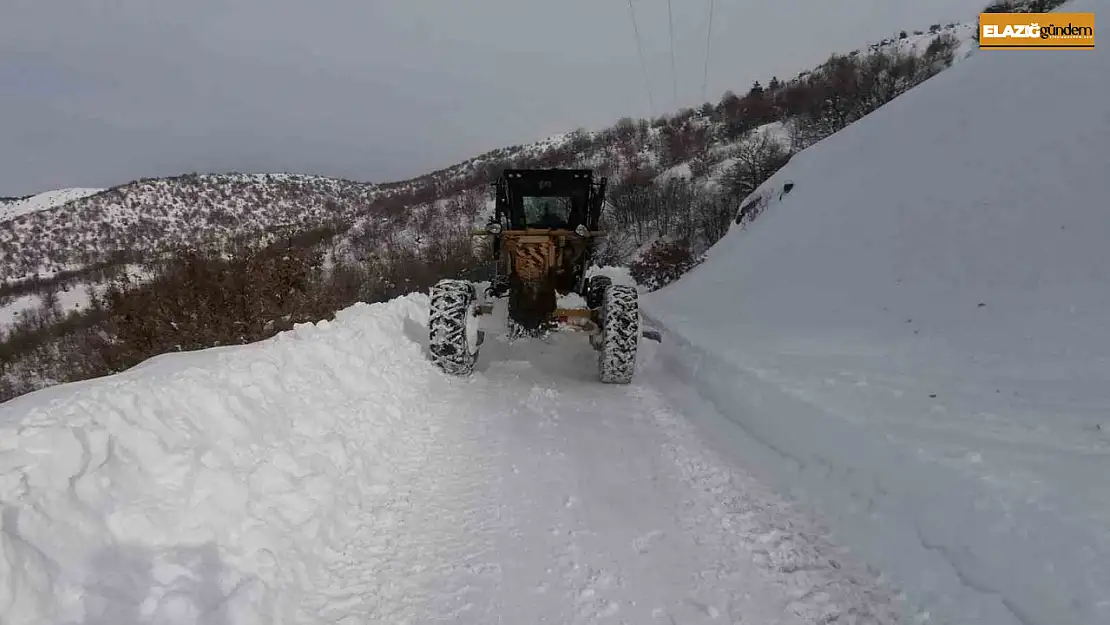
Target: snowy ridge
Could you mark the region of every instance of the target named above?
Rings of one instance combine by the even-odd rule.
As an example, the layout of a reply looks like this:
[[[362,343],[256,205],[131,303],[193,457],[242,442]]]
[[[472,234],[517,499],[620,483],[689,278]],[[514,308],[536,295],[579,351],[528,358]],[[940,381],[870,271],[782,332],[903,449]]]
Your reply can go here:
[[[49,210],[60,207],[70,202],[102,192],[105,189],[91,188],[72,188],[45,192],[27,198],[5,203],[0,201],[0,221],[43,210]]]
[[[1100,164],[1110,161],[1107,87],[1089,78],[1110,71],[1107,51],[1078,54],[976,54],[796,157],[756,192],[767,201],[766,212],[744,228],[735,227],[688,276],[643,300],[653,321],[665,328],[667,366],[698,389],[725,419],[709,421],[733,439],[731,443],[834,526],[837,535],[862,552],[938,622],[1020,625],[1094,625],[1110,622],[1110,488],[1101,477],[1110,471],[1110,394],[1110,324],[1107,320],[1110,217],[1103,208],[1110,186]],[[1076,1],[1065,10],[1089,11],[1096,3]],[[1039,76],[1038,90],[1028,90],[1028,76]]]
[[[293,226],[303,230],[351,217],[359,211],[367,211],[380,192],[376,185],[322,177],[290,174],[208,174],[138,181],[69,201],[61,206],[40,206],[38,210],[0,219],[0,283],[63,270],[73,270],[107,258],[113,252],[122,251],[132,255],[147,256],[173,248],[225,242],[234,237],[257,239],[271,229]]]
[[[915,31],[907,33],[905,37],[892,37],[856,50],[851,54],[858,54],[867,51],[895,51],[903,53],[921,55],[938,36],[949,36],[955,39],[957,43],[953,63],[958,62],[970,56],[978,51],[978,46],[974,39],[978,32],[978,23],[950,23],[943,26],[939,24],[934,25],[927,31]]]
[[[41,307],[43,303],[43,297],[35,294],[28,294],[16,297],[0,299],[0,331],[4,330],[24,316]],[[73,287],[61,289],[58,294],[58,306],[62,311],[75,310],[80,310],[86,307],[90,300],[90,286],[86,284],[79,284]]]
[[[0,297],[0,336],[13,325],[34,315],[48,302],[51,296],[43,293],[30,293],[21,295]],[[96,280],[85,280],[61,285],[53,292],[58,310],[63,313],[70,311],[79,311],[87,309],[94,296],[102,296],[105,291],[105,282]],[[132,284],[141,284],[150,278],[150,272],[141,265],[127,264],[119,268],[120,276],[126,275]]]

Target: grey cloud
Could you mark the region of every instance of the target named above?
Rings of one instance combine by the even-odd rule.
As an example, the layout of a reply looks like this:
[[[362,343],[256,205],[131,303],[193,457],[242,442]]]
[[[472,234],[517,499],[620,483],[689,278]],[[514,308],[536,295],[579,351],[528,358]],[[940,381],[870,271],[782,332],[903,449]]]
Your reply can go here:
[[[673,110],[666,0],[634,0],[656,107],[650,112],[625,0],[51,0],[0,0],[0,195],[24,194],[65,186],[108,186],[139,177],[195,171],[296,171],[380,181],[415,175],[497,147],[530,141],[580,126],[600,129],[624,115],[645,116]],[[836,50],[850,49],[903,29],[924,28],[933,22],[973,19],[983,0],[854,0],[851,11],[810,0],[716,0],[708,95],[714,101],[727,89],[743,90],[754,80],[795,74]],[[708,0],[674,0],[679,105],[700,104]]]

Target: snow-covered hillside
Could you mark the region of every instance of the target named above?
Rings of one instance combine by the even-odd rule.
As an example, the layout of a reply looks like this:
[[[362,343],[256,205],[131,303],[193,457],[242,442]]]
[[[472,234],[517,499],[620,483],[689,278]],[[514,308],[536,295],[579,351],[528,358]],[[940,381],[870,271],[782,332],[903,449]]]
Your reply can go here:
[[[0,203],[0,284],[67,271],[78,272],[126,253],[131,261],[146,262],[157,252],[210,243],[223,244],[233,237],[253,241],[270,229],[307,230],[327,224],[346,230],[336,246],[342,255],[363,256],[367,232],[376,235],[400,221],[396,245],[413,247],[417,227],[410,217],[412,213],[435,213],[453,205],[471,205],[474,194],[487,195],[489,183],[504,166],[588,166],[616,180],[633,169],[671,167],[674,163],[663,164],[663,126],[669,118],[688,113],[675,111],[673,115],[635,123],[644,125],[630,152],[619,158],[622,129],[614,127],[592,133],[582,130],[554,135],[531,143],[493,150],[452,166],[410,180],[376,184],[296,174],[196,174],[131,182],[100,192],[81,190],[47,194],[21,201]],[[854,56],[871,52],[923,54],[937,38],[951,38],[955,43],[953,61],[964,57],[975,25],[949,22],[885,39],[848,53]],[[735,160],[730,158],[739,141],[737,137],[720,138],[724,118],[731,116],[718,109],[712,122],[700,114],[688,128],[712,136],[704,159],[718,177]],[[471,213],[461,220],[451,220],[451,226],[470,225]],[[680,164],[674,169],[689,176],[689,166]],[[378,236],[369,247],[382,247]],[[729,108],[722,101],[715,109]]]
[[[940,622],[1021,625],[1092,625],[1110,623],[1110,300],[1110,177],[1110,83],[1093,78],[1110,74],[1110,53],[1103,47],[1093,52],[978,53],[796,157],[763,186],[768,210],[745,229],[736,228],[710,252],[707,262],[676,283],[645,299],[651,317],[669,329],[668,366],[693,384],[727,420],[705,422],[731,437],[729,444],[805,501]],[[1061,9],[1088,12],[1098,3],[1082,0]]]
[[[92,188],[73,188],[50,191],[9,202],[0,202],[0,221],[3,221],[42,210],[50,210],[79,199],[100,193],[104,189]]]
[[[349,220],[356,214],[367,211],[379,193],[377,185],[313,176],[286,174],[229,174],[225,175],[187,175],[173,178],[136,181],[85,197],[74,198],[63,206],[39,206],[37,210],[0,219],[0,283],[63,270],[72,270],[105,260],[113,251],[141,257],[157,251],[235,238],[258,238],[269,229],[286,227],[313,228],[335,220]]]
[[[9,301],[0,300],[0,332],[2,332],[25,316],[39,309],[43,304],[43,296],[35,294],[27,294],[16,297],[4,298]],[[89,287],[83,283],[70,288],[60,289],[58,295],[58,308],[63,311],[80,310],[86,307],[90,300]]]

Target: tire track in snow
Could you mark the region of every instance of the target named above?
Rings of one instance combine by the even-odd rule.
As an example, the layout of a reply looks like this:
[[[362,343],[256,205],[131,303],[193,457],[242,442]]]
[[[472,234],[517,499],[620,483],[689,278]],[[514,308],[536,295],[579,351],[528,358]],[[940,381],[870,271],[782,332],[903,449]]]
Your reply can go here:
[[[786,609],[809,622],[826,623],[839,622],[885,624],[898,622],[893,592],[842,549],[830,542],[826,531],[807,519],[754,478],[727,464],[704,445],[689,423],[671,409],[657,390],[641,387],[634,393],[651,407],[650,416],[668,438],[663,450],[690,489],[683,524],[715,550],[727,554],[727,563],[749,560],[767,573],[789,598]],[[731,575],[732,564],[727,564],[723,575]]]
[[[796,623],[811,622],[894,623],[887,595],[850,576],[847,561],[823,562],[808,543],[820,537],[763,489],[752,487],[701,447],[693,433],[683,429],[683,421],[651,386],[648,372],[633,387],[603,386],[590,379],[592,354],[576,337],[557,336],[496,347],[478,378],[491,387],[487,393],[487,429],[500,434],[506,497],[513,514],[504,553],[515,557],[503,575],[510,589],[503,596],[530,596],[528,602],[502,604],[500,616],[512,622],[533,622],[543,616],[565,623],[672,622],[681,623],[724,622]]]
[[[486,610],[501,580],[494,538],[498,532],[497,476],[492,471],[484,433],[457,410],[470,396],[464,383],[431,377],[417,395],[425,398],[420,409],[404,416],[410,422],[404,443],[409,453],[395,460],[390,477],[381,487],[391,494],[369,518],[379,521],[360,532],[364,538],[349,549],[347,566],[329,573],[341,578],[342,591],[323,593],[318,600],[323,604],[316,615],[328,621],[412,623],[467,620],[470,612]],[[335,581],[325,581],[321,586],[335,585]]]

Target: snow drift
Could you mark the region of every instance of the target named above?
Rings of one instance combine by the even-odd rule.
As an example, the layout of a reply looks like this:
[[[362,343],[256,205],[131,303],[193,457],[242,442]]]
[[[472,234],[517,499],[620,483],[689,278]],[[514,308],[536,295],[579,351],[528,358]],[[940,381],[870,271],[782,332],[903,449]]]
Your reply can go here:
[[[744,230],[735,229],[712,250],[707,261],[676,283],[643,299],[651,318],[672,332],[666,341],[670,364],[734,423],[735,445],[819,513],[941,622],[1040,625],[1110,624],[1110,356],[1110,175],[1110,83],[1094,78],[1110,75],[1110,56],[1105,45],[1092,52],[1021,51],[978,53],[796,157],[758,191],[771,199],[766,212]],[[1090,11],[1095,4],[1085,0],[1060,10]]]
[[[389,597],[412,590],[392,567],[406,565],[373,559],[393,537],[389,528],[398,522],[398,507],[387,505],[419,485],[411,481],[412,469],[428,469],[427,449],[432,438],[451,441],[450,433],[432,430],[429,420],[450,408],[429,392],[430,375],[420,343],[407,337],[406,329],[426,318],[426,299],[416,296],[377,306],[359,305],[341,312],[334,323],[305,324],[260,344],[161,356],[117,376],[46,389],[0,405],[0,612],[9,623],[278,623],[315,606],[323,621],[350,608],[362,593],[389,606]],[[341,592],[354,581],[334,578],[345,561],[356,561],[372,574],[360,591]],[[360,418],[352,405],[379,409]],[[466,467],[452,466],[453,474],[466,474]]]

